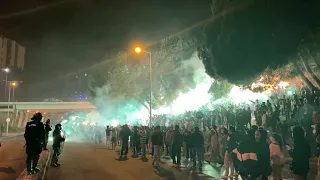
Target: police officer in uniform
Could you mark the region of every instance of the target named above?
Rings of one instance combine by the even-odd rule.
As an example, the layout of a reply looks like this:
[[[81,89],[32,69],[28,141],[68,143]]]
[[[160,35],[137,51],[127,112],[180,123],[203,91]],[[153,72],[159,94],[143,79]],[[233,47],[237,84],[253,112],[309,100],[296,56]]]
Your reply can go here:
[[[52,156],[51,165],[53,167],[57,167],[61,165],[58,162],[58,158],[61,152],[61,143],[65,141],[65,136],[62,136],[61,132],[62,128],[60,127],[63,125],[59,124],[56,124],[55,126],[55,130],[53,132],[53,143],[52,148],[53,146],[53,151],[54,151]]]
[[[26,141],[26,145],[27,161],[26,160],[27,167],[27,171],[28,175],[30,175],[40,171],[40,170],[37,166],[40,155],[42,151],[43,143],[45,139],[45,134],[44,125],[41,121],[43,117],[41,113],[37,113],[30,119],[33,120],[27,123],[24,136]]]

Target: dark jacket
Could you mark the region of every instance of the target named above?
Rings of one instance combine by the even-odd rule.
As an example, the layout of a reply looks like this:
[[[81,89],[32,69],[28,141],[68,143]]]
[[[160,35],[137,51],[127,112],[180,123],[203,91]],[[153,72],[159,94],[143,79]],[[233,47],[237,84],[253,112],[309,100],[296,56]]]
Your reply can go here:
[[[61,142],[65,141],[65,139],[66,138],[62,137],[61,132],[61,130],[57,129],[55,129],[52,134],[53,138],[53,148],[57,148],[61,146]]]
[[[182,146],[183,138],[179,130],[174,130],[173,132],[172,141],[172,145],[175,146]]]
[[[106,136],[110,136],[111,129],[110,128],[106,128],[106,132],[105,130],[106,134]]]
[[[236,148],[238,147],[238,138],[236,134],[234,132],[233,134],[229,134],[229,139],[227,145],[227,151],[230,153]]]
[[[191,147],[192,143],[192,141],[191,134],[192,136],[191,132],[187,132],[184,136],[184,141],[188,147]]]
[[[49,133],[52,129],[51,126],[49,124],[45,124],[45,130],[46,136],[47,138]]]
[[[261,175],[266,177],[270,175],[271,175],[272,169],[270,163],[270,150],[269,145],[265,142],[257,142],[257,150],[258,164],[257,166],[259,170],[260,174]]]
[[[132,138],[131,138],[134,144],[135,143],[140,143],[140,135],[138,131],[139,130],[134,130],[132,134]]]
[[[130,129],[126,126],[124,127],[120,130],[120,136],[123,141],[128,141],[129,139],[129,135],[130,137],[131,133]]]
[[[38,121],[31,121],[26,124],[25,132],[24,136],[26,141],[26,152],[27,154],[31,153],[32,154],[37,153],[35,154],[40,154],[42,150],[42,144],[45,140],[45,132],[43,123]]]
[[[153,133],[151,137],[152,144],[155,145],[162,146],[164,144],[163,139],[163,133],[160,131],[157,131],[153,132]]]
[[[192,147],[195,148],[200,148],[204,147],[204,139],[203,135],[199,132],[196,132],[192,133],[192,134],[190,138],[192,143],[191,144]]]
[[[302,175],[307,175],[309,171],[309,167],[310,151],[310,147],[306,140],[298,144],[294,144],[294,146],[293,150],[288,151],[290,155],[292,158],[291,171],[292,169],[293,174]]]
[[[234,164],[238,164],[237,169],[242,176],[252,175],[255,177],[256,177],[260,174],[258,173],[256,167],[257,169],[258,160],[253,158],[254,159],[249,158],[247,159],[243,159],[243,156],[246,155],[256,155],[257,157],[257,144],[255,140],[254,136],[248,135],[246,135],[243,140],[243,141],[239,143],[239,145],[237,149],[241,156],[235,156],[238,157],[234,159],[236,163]]]
[[[40,143],[44,142],[45,137],[45,133],[44,126],[42,122],[35,121],[31,121],[26,124],[25,133],[24,135],[27,145],[30,143]]]

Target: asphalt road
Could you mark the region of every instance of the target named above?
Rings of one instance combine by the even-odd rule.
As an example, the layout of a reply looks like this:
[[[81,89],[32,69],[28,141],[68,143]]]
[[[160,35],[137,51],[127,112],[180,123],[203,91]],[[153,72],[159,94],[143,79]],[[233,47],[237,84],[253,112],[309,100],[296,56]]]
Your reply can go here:
[[[45,177],[46,180],[65,180],[69,179],[86,180],[103,180],[107,179],[114,180],[124,180],[122,179],[131,180],[215,180],[220,179],[224,172],[223,168],[219,165],[212,165],[205,163],[201,172],[191,169],[192,163],[189,161],[183,161],[181,166],[179,167],[174,166],[169,158],[162,158],[161,169],[155,169],[152,165],[152,160],[150,156],[147,162],[143,161],[139,158],[132,158],[129,154],[129,159],[125,161],[121,161],[117,160],[119,154],[113,150],[108,150],[102,145],[97,145],[92,143],[70,142],[66,142],[60,159],[61,167],[57,168],[49,168]],[[285,180],[292,179],[292,176],[287,165],[283,170],[283,177]],[[311,176],[313,180],[315,176]]]
[[[183,170],[172,166],[164,161],[162,164],[160,169],[155,169],[152,165],[152,161],[150,156],[148,161],[143,161],[139,158],[133,158],[129,156],[129,159],[125,161],[118,161],[118,153],[112,150],[108,150],[102,145],[98,145],[91,143],[82,143],[66,142],[64,149],[60,158],[61,167],[57,168],[49,168],[45,179],[50,180],[64,180],[68,179],[87,180],[103,180],[107,179],[114,180],[124,180],[122,179],[131,180],[183,180],[187,179],[198,180],[205,180],[216,179],[209,176],[202,177],[201,175],[194,178],[197,175],[187,173]]]
[[[0,146],[0,179],[3,180],[16,180],[17,178],[25,168],[26,155],[25,152],[24,146],[25,142],[23,138],[21,137],[17,137],[19,138],[10,138],[0,139],[2,146],[1,148]]]

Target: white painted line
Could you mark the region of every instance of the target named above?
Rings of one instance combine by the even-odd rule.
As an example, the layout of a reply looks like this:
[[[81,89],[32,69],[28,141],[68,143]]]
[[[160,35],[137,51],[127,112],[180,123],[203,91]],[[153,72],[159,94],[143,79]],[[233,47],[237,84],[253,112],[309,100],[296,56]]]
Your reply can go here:
[[[48,154],[48,158],[46,162],[46,163],[43,174],[41,178],[43,180],[45,176],[48,165],[50,158],[51,153],[50,150]]]
[[[19,176],[16,180],[21,180],[24,174],[26,174],[26,169],[24,169],[24,170]]]

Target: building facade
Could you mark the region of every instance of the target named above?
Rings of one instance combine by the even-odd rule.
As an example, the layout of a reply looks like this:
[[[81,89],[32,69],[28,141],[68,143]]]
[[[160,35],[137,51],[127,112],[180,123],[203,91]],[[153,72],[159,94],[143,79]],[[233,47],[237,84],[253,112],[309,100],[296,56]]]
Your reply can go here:
[[[24,69],[25,59],[26,48],[23,46],[17,43],[16,41],[3,37],[0,36],[0,69],[7,68],[7,67],[10,68]]]

